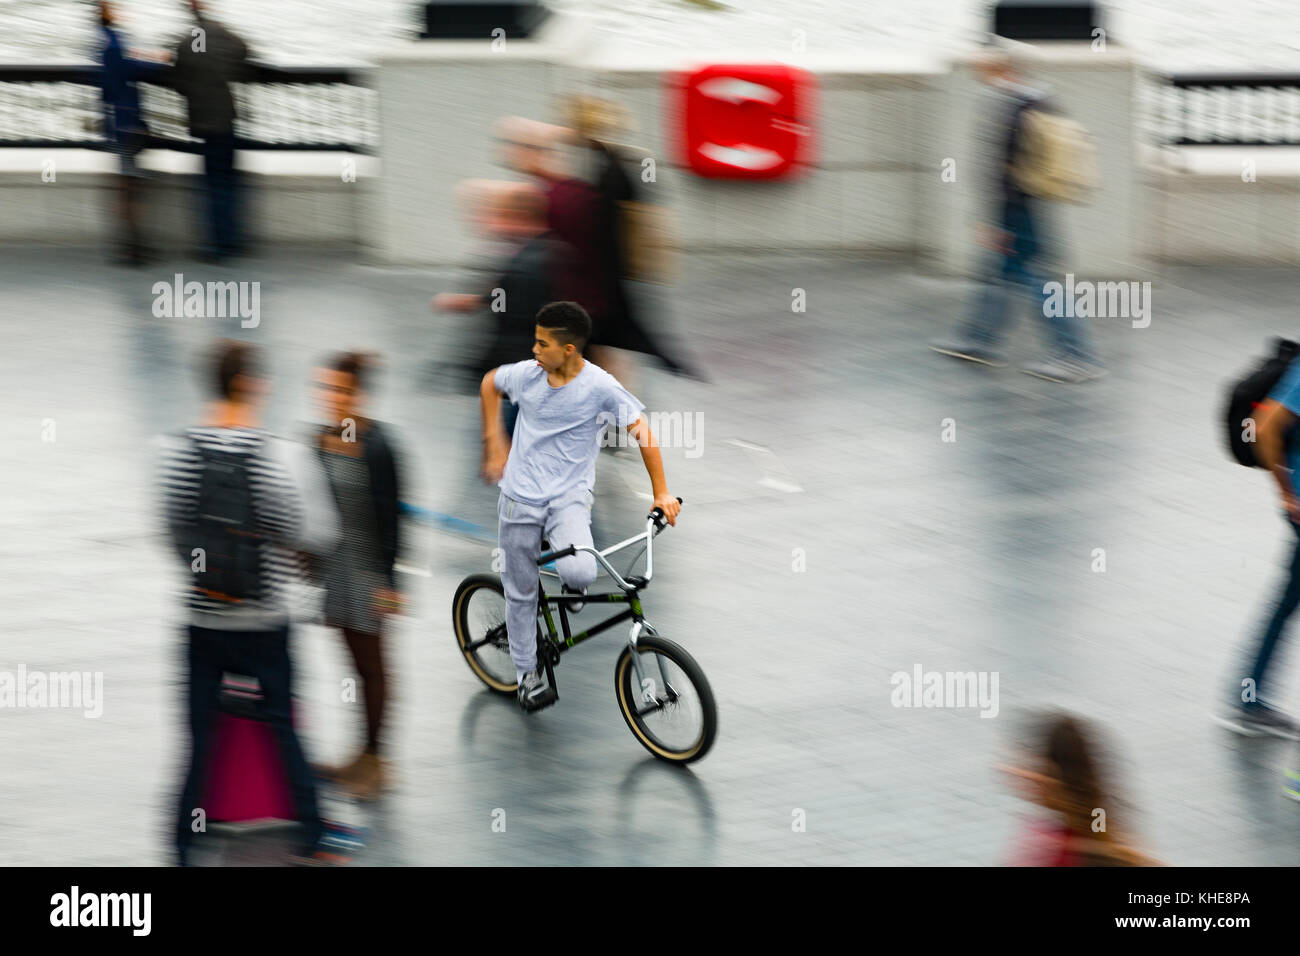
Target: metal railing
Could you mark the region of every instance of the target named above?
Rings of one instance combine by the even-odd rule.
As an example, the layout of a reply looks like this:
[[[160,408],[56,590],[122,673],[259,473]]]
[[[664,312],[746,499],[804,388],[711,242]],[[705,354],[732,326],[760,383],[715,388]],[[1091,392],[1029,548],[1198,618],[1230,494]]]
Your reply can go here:
[[[1156,90],[1152,120],[1157,141],[1166,146],[1300,146],[1300,74],[1220,72],[1166,74]]]
[[[237,146],[242,149],[344,151],[369,154],[377,147],[377,102],[365,70],[321,67],[285,67],[257,64],[249,82],[234,84],[240,116],[236,123]],[[1157,143],[1168,146],[1300,146],[1300,74],[1224,72],[1173,73],[1158,77],[1142,111]],[[103,114],[99,88],[99,68],[91,65],[0,65],[0,147],[104,149]],[[141,83],[142,109],[152,132],[150,147],[194,152],[199,146],[187,133],[183,98],[163,84]]]
[[[287,67],[255,64],[248,82],[233,84],[239,118],[235,125],[237,148],[263,150],[311,150],[374,153],[377,143],[377,108],[374,91],[368,87],[364,71],[343,68]],[[106,149],[99,67],[87,65],[0,65],[0,147]],[[151,132],[149,147],[196,152],[200,143],[187,134],[185,100],[171,88],[157,83],[140,83],[141,108]]]

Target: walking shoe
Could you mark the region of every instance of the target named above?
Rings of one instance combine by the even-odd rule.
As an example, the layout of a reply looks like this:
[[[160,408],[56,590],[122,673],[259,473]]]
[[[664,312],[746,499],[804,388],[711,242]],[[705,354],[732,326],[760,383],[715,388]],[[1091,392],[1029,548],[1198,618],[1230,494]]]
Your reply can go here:
[[[582,610],[585,606],[585,601],[575,601],[573,602],[567,602],[569,613],[576,613]],[[579,594],[586,595],[587,589],[573,589],[566,585],[562,585],[561,594]]]
[[[351,857],[334,849],[321,846],[312,850],[296,852],[290,856],[290,861],[293,865],[322,867],[327,866],[345,866],[352,862]]]
[[[1300,771],[1292,770],[1286,770],[1284,774],[1284,795],[1293,800],[1300,801]]]
[[[1300,732],[1292,720],[1283,713],[1264,706],[1257,706],[1249,709],[1237,708],[1229,715],[1214,718],[1216,722],[1227,729],[1239,735],[1253,737],[1270,735],[1289,740],[1300,740]]]
[[[321,818],[321,833],[314,844],[299,849],[290,855],[289,860],[291,864],[305,866],[343,866],[352,862],[351,851],[364,847],[364,831],[360,828],[332,820]]]
[[[1078,384],[1098,378],[1104,373],[1097,368],[1081,362],[1062,359],[1050,359],[1025,365],[1020,368],[1024,373],[1056,383],[1067,384]]]
[[[1006,358],[993,349],[971,342],[936,342],[930,344],[930,348],[936,352],[957,358],[994,367],[1003,367],[1007,365]]]
[[[533,712],[549,706],[558,700],[558,695],[555,690],[546,683],[542,676],[539,667],[525,673],[519,684],[517,691],[517,699],[520,707],[526,712]]]

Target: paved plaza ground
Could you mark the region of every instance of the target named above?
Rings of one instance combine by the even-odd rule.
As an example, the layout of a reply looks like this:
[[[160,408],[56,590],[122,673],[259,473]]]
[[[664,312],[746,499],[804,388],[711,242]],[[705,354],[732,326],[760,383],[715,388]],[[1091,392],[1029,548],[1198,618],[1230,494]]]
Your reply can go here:
[[[194,419],[202,397],[195,369],[204,344],[225,334],[266,346],[276,381],[269,426],[286,435],[306,416],[310,365],[333,348],[374,347],[389,359],[374,411],[396,427],[405,455],[408,503],[459,522],[407,524],[409,609],[389,635],[395,675],[390,739],[399,785],[372,808],[337,807],[370,827],[358,864],[998,864],[1014,854],[1034,809],[1016,798],[995,769],[1010,753],[1028,709],[1056,705],[1097,720],[1118,749],[1113,766],[1145,849],[1170,865],[1300,865],[1300,808],[1281,797],[1291,744],[1235,739],[1211,724],[1211,713],[1234,693],[1239,646],[1254,632],[1289,542],[1267,476],[1229,461],[1217,421],[1225,382],[1263,352],[1265,336],[1293,330],[1300,278],[1293,270],[1174,269],[1156,277],[1150,328],[1099,319],[1092,329],[1111,374],[1087,386],[1057,386],[1017,372],[968,366],[929,352],[926,341],[949,333],[971,299],[971,283],[926,275],[909,261],[865,263],[848,257],[695,258],[655,314],[709,377],[705,383],[643,367],[631,383],[649,407],[702,423],[695,445],[664,450],[671,489],[686,500],[679,526],[660,537],[645,610],[662,632],[694,653],[713,683],[722,722],[713,753],[686,771],[655,762],[628,732],[614,702],[612,671],[624,632],[611,632],[564,657],[559,706],[529,718],[479,685],[453,644],[450,597],[463,575],[490,570],[495,492],[476,482],[477,400],[445,370],[468,354],[471,318],[432,315],[427,299],[462,282],[450,271],[375,268],[330,253],[286,252],[219,268],[180,260],[133,272],[108,266],[94,250],[9,248],[0,259],[0,303],[7,347],[0,354],[0,610],[0,669],[103,672],[103,717],[67,710],[0,710],[0,864],[155,864],[168,862],[165,834],[182,756],[177,574],[161,544],[151,474],[154,437]],[[342,759],[360,734],[360,708],[338,700],[348,662],[336,633],[304,624],[294,635],[305,740],[313,759]],[[152,285],[174,275],[261,282],[261,320],[154,318]],[[998,672],[998,711],[893,707],[891,674],[923,670]],[[638,456],[603,454],[598,466],[596,541],[609,544],[640,529],[649,488]],[[275,833],[214,839],[214,862],[274,862]],[[1025,315],[1011,343],[1017,359],[1033,359],[1044,340]],[[1286,656],[1278,663],[1279,697],[1296,699]],[[806,290],[807,312],[791,311],[794,288]]]

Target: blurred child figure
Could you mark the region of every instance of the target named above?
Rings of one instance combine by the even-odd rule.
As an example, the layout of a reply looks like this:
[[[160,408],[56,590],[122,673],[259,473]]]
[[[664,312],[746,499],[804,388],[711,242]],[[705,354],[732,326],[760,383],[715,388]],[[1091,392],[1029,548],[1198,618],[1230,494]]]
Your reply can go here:
[[[403,601],[393,572],[399,547],[399,521],[400,479],[392,440],[387,427],[365,416],[366,397],[375,363],[369,354],[346,351],[316,370],[318,395],[327,423],[320,427],[314,439],[341,518],[342,535],[337,548],[324,561],[325,623],[341,630],[362,682],[366,729],[363,749],[349,764],[321,770],[324,776],[344,785],[362,799],[372,799],[390,784],[391,773],[381,757],[381,734],[388,695],[383,633],[386,616],[400,611]]]
[[[1125,842],[1124,807],[1116,803],[1103,773],[1096,735],[1081,721],[1067,714],[1046,714],[1036,718],[1032,739],[1019,765],[1001,767],[1014,781],[1020,796],[1050,811],[1053,817],[1035,824],[1017,848],[1011,866],[1148,866],[1159,864]]]

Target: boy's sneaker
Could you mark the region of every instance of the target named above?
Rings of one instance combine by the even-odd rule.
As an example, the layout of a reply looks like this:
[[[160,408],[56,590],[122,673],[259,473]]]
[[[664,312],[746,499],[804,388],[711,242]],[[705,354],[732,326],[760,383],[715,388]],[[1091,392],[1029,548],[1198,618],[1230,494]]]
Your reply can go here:
[[[930,348],[936,352],[957,358],[994,367],[1003,367],[1007,365],[1005,357],[991,348],[970,342],[932,342]]]
[[[1062,359],[1052,359],[1028,364],[1021,367],[1021,372],[1050,381],[1063,384],[1078,384],[1098,378],[1104,373],[1099,368],[1080,362]]]
[[[569,613],[576,613],[582,610],[585,606],[585,601],[575,601],[573,602],[567,602]],[[585,588],[580,590],[571,588],[567,585],[562,585],[561,594],[579,594],[584,595],[588,592]]]
[[[1300,740],[1300,731],[1292,720],[1283,713],[1264,706],[1259,706],[1248,709],[1238,708],[1231,715],[1215,718],[1216,722],[1227,729],[1243,736],[1273,736],[1290,740]]]
[[[558,695],[554,689],[546,683],[538,667],[531,671],[527,672],[519,682],[517,693],[517,699],[520,707],[526,712],[534,712],[549,706],[558,700]]]

